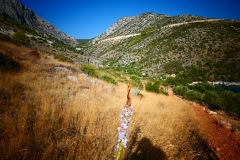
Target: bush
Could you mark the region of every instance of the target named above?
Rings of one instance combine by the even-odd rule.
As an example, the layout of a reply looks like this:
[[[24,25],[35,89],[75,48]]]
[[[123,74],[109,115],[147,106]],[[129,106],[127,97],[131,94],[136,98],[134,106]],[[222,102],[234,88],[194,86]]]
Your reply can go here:
[[[145,86],[145,90],[149,91],[150,92],[159,93],[160,92],[159,89],[159,85],[156,83],[148,82]]]
[[[105,75],[101,77],[103,78],[102,79],[108,82],[116,85],[117,83],[113,78]]]
[[[186,86],[178,86],[174,87],[173,92],[176,94],[181,96],[186,99],[199,102],[203,102],[208,105],[209,108],[214,110],[218,109],[223,110],[229,113],[233,114],[240,115],[240,94],[238,93],[234,93],[230,91],[225,91],[209,85],[204,83],[194,86],[190,86],[192,90],[191,90]]]
[[[25,34],[23,31],[19,31],[17,32],[13,35],[12,39],[15,43],[25,45],[29,45],[30,44],[30,40],[29,39]]]
[[[160,87],[161,81],[154,81],[156,82],[151,83],[153,82],[149,82],[145,85],[145,89],[150,92],[156,93],[160,93],[168,96],[168,92],[167,92],[164,90],[160,89]]]
[[[203,94],[199,92],[194,90],[190,90],[187,86],[178,86],[174,87],[173,91],[174,93],[183,97],[187,99],[192,101],[196,101],[200,102],[202,101],[204,96]]]
[[[240,95],[239,93],[235,93],[228,91],[223,91],[222,93],[221,91],[219,97],[220,95],[221,102],[219,108],[226,111],[226,112],[230,113],[234,113],[238,115],[240,115]]]
[[[184,96],[189,90],[190,89],[186,86],[177,86],[173,88],[173,92],[178,95],[180,95],[184,97]]]
[[[209,108],[212,109],[220,109],[221,102],[221,98],[220,97],[216,92],[212,91],[207,91],[205,94],[204,99],[204,101],[207,105],[208,103]]]
[[[190,91],[187,91],[185,96],[186,98],[187,99],[193,101],[195,101],[202,102],[204,95],[197,91],[192,90],[188,90]]]
[[[163,94],[167,96],[169,95],[168,92],[165,91],[161,89],[159,89],[159,93]]]
[[[88,64],[83,65],[81,66],[81,70],[85,73],[93,77],[98,77],[97,72],[97,71],[96,67]]]

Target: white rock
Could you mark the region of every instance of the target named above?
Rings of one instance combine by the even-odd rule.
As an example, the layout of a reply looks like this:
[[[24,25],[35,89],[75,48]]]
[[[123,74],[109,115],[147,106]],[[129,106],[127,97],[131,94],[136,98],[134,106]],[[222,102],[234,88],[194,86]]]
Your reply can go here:
[[[88,78],[90,76],[88,74],[82,73],[81,74],[84,78]]]
[[[61,70],[66,72],[70,71],[65,67],[54,67],[55,70],[60,71]]]
[[[50,44],[53,44],[53,42],[49,40],[46,41]]]
[[[77,51],[79,51],[83,49],[84,48],[76,48]]]
[[[67,78],[75,83],[78,83],[78,81],[77,77],[71,76],[67,76]]]
[[[209,114],[212,115],[217,115],[217,112],[211,111],[209,111]]]

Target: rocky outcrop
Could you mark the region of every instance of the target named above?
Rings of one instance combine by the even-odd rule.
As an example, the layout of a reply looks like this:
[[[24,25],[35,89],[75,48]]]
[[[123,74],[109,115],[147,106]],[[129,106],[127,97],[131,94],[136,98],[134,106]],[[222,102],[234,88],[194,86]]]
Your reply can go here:
[[[28,26],[32,29],[34,29],[41,33],[51,37],[53,37],[68,44],[72,45],[76,45],[77,43],[76,39],[75,39],[72,37],[67,35],[56,28],[48,22],[47,21],[43,19],[30,9],[25,6],[16,0],[0,0],[0,15],[3,15],[9,18],[13,19],[18,22],[22,24],[24,24]]]

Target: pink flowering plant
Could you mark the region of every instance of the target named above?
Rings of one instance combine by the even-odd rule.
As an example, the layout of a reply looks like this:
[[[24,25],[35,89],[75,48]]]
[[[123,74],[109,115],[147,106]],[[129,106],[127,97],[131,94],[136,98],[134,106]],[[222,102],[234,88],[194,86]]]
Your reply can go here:
[[[119,160],[121,156],[121,154],[124,148],[128,148],[127,147],[128,138],[127,140],[128,133],[128,126],[130,122],[131,118],[131,117],[133,114],[133,105],[132,107],[131,102],[130,93],[131,87],[132,86],[128,85],[127,103],[126,104],[122,110],[120,117],[120,128],[119,126],[117,130],[118,132],[118,143],[116,147],[116,160]]]

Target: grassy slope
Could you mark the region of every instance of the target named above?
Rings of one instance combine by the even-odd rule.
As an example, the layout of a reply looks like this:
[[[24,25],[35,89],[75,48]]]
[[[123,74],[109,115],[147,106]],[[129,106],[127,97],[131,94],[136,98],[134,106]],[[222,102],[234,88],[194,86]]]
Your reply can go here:
[[[5,42],[0,42],[0,52],[5,55],[7,54],[13,59],[21,64],[23,69],[16,73],[1,71],[0,78],[0,93],[2,98],[0,98],[0,131],[0,159],[86,159],[112,159],[114,155],[114,148],[117,142],[117,128],[119,125],[119,115],[126,100],[126,84],[121,84],[114,86],[105,83],[97,79],[89,78],[85,78],[80,74],[74,72],[54,71],[53,67],[61,65],[70,68],[74,68],[78,70],[78,67],[52,59],[45,54],[39,51],[40,57],[30,54],[31,50],[23,47],[19,47]],[[141,144],[147,144],[149,150],[162,158],[177,159],[181,158],[190,159],[194,159],[201,157],[203,160],[208,158],[208,150],[202,139],[197,133],[197,128],[195,122],[194,113],[190,105],[180,99],[171,96],[167,97],[166,96],[143,92],[144,97],[140,101],[139,97],[132,96],[132,103],[134,106],[134,114],[130,123],[129,138],[129,147],[125,152],[125,157],[131,160],[139,156],[135,153],[141,149],[143,154],[146,150]],[[78,77],[79,83],[73,83],[66,78],[66,75],[72,75]]]

